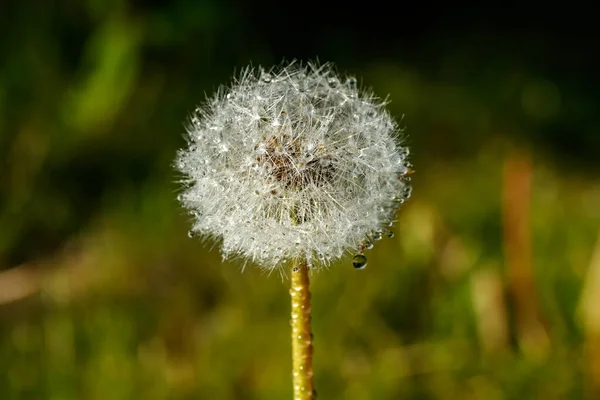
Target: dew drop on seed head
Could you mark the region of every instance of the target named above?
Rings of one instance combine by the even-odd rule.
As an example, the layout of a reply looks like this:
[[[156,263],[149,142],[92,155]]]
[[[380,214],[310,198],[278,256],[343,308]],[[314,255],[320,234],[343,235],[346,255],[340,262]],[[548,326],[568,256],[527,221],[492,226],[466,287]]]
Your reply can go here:
[[[327,81],[330,87],[335,88],[339,85],[339,81],[338,79],[334,77],[329,77]]]
[[[351,77],[346,80],[346,85],[351,89],[356,89],[357,82],[356,78],[352,77]]]
[[[188,237],[190,238],[194,238],[196,235],[193,231],[189,230],[191,231],[188,231]]]
[[[180,202],[182,202],[184,198],[183,194],[179,194],[177,197],[177,200]]]
[[[292,272],[297,273],[295,272],[299,272],[299,268],[297,267],[293,267],[292,270]]]
[[[410,198],[412,190],[412,187],[407,185],[407,186],[404,187],[400,195],[401,195],[402,198],[406,199]]]
[[[272,77],[271,74],[267,73],[263,73],[261,77],[262,81],[266,83],[270,83],[272,81]]]
[[[378,231],[380,230],[373,232],[372,237],[373,240],[376,241],[381,240],[382,238],[382,231]]]
[[[362,254],[359,254],[355,255],[352,261],[353,267],[356,269],[363,269],[366,267],[367,263],[367,257]]]
[[[363,247],[368,250],[372,249],[374,246],[373,242],[371,240],[367,239],[362,244]]]
[[[394,233],[393,231],[389,230],[386,233],[386,234],[389,238],[393,238],[395,234]]]

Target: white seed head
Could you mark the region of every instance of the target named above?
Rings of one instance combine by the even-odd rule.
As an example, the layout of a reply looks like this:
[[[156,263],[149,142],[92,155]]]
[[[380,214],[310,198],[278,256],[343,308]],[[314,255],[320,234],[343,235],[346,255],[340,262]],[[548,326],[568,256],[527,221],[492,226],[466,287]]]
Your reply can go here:
[[[179,151],[175,166],[183,175],[184,189],[178,198],[195,218],[191,232],[221,240],[223,257],[241,256],[267,269],[275,268],[286,260],[303,257],[313,266],[327,264],[347,252],[360,250],[381,236],[382,231],[392,224],[396,208],[410,195],[408,149],[400,146],[398,126],[384,108],[384,104],[369,93],[359,92],[355,78],[340,79],[329,65],[293,64],[269,70],[245,69],[230,87],[221,89],[204,107],[196,109],[187,128],[189,147]]]

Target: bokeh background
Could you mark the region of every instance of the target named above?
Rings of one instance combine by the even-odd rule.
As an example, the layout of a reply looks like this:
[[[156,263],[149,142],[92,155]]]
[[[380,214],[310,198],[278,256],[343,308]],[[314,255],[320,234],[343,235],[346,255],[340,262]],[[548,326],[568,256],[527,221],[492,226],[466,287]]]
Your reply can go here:
[[[0,6],[0,399],[247,399],[291,399],[288,280],[224,261],[210,243],[188,238],[189,216],[178,206],[176,176],[171,166],[177,149],[184,146],[184,124],[192,109],[247,64],[270,66],[289,59],[329,61],[390,101],[389,109],[406,130],[415,168],[413,197],[400,212],[394,238],[383,240],[367,253],[370,263],[364,271],[353,271],[349,258],[312,275],[315,384],[320,398],[358,400],[415,399],[600,399],[600,101],[594,14],[573,4],[511,9],[407,4],[394,7],[374,2],[334,6],[314,1],[299,2],[66,0],[62,1],[3,0]]]

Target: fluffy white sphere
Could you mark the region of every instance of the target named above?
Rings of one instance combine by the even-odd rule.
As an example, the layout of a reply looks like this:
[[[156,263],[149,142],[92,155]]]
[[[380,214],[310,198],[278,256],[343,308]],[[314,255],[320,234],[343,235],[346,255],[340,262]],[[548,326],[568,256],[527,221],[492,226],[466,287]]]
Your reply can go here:
[[[184,189],[178,198],[195,218],[191,232],[221,240],[223,257],[240,256],[270,270],[293,258],[305,258],[311,266],[326,264],[350,251],[362,251],[382,236],[393,221],[396,209],[411,193],[405,174],[409,173],[408,149],[399,145],[399,129],[380,101],[368,93],[359,92],[355,79],[350,77],[342,81],[329,66],[290,64],[268,71],[247,68],[230,87],[221,89],[203,108],[196,109],[187,130],[189,147],[179,152],[174,166],[183,174]]]

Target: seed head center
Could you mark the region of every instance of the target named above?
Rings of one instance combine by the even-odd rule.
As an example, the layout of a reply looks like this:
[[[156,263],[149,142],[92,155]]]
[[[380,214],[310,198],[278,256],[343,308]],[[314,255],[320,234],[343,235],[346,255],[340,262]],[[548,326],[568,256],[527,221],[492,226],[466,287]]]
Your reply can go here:
[[[334,174],[333,164],[325,152],[325,146],[313,146],[309,149],[303,149],[299,140],[287,135],[264,138],[260,146],[263,150],[257,158],[257,162],[267,170],[269,175],[269,181],[279,182],[284,190],[301,191],[312,185],[322,186],[331,181]]]

